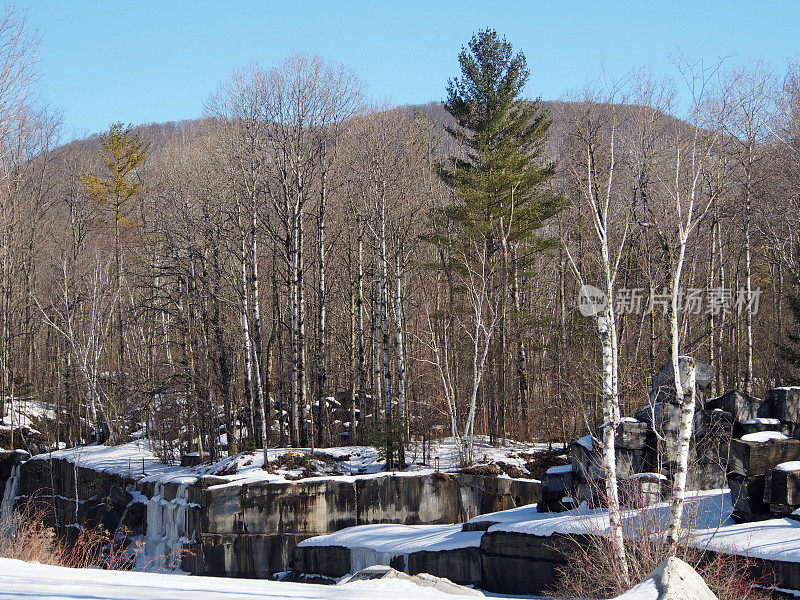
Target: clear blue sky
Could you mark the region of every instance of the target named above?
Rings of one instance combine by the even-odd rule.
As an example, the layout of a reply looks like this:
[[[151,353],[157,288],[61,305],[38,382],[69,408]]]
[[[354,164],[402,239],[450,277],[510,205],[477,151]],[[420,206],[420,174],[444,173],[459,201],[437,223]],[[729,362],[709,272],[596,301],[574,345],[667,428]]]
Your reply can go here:
[[[672,72],[671,57],[680,53],[688,58],[712,60],[733,54],[732,62],[760,56],[782,69],[786,59],[800,53],[800,0],[588,1],[405,1],[227,0],[159,1],[19,0],[15,5],[28,10],[30,24],[42,35],[40,96],[62,112],[66,138],[103,130],[113,121],[141,123],[200,117],[205,99],[234,69],[254,61],[270,66],[293,49],[313,52],[350,66],[363,79],[372,98],[400,104],[442,100],[447,79],[458,73],[457,53],[473,31],[490,25],[526,54],[532,74],[527,95],[555,99],[595,78],[604,70],[616,77],[647,64],[657,72]]]

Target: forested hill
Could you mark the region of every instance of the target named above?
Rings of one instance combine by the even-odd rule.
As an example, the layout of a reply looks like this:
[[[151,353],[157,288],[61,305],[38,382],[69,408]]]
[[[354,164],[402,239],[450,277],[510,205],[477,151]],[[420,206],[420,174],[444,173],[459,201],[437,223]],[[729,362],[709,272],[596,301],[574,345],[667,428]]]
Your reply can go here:
[[[11,187],[14,219],[6,237],[0,307],[6,329],[0,347],[15,394],[47,401],[61,418],[42,446],[104,438],[118,443],[143,430],[166,455],[203,449],[217,455],[259,445],[337,445],[354,440],[379,443],[396,434],[389,409],[413,438],[448,435],[473,412],[475,432],[498,438],[571,441],[602,420],[597,384],[600,360],[596,325],[578,310],[576,269],[588,283],[603,281],[595,215],[602,217],[618,274],[619,394],[624,415],[637,411],[670,351],[671,322],[663,299],[678,251],[676,202],[696,198],[698,210],[686,248],[682,285],[693,300],[681,318],[682,351],[716,367],[713,394],[742,386],[746,373],[754,394],[795,376],[785,350],[794,321],[800,205],[797,122],[783,119],[782,137],[756,138],[747,163],[732,113],[718,114],[710,104],[697,127],[665,114],[659,106],[545,102],[553,122],[542,159],[555,167],[536,198],[563,198],[561,209],[540,222],[529,212],[537,234],[509,248],[511,271],[504,271],[495,231],[487,235],[485,255],[456,237],[463,231],[450,208],[461,200],[436,172],[436,161],[454,149],[443,132],[449,116],[438,102],[352,116],[335,128],[300,129],[260,118],[241,119],[235,95],[242,86],[217,101],[222,120],[154,124],[75,141],[49,153],[32,143],[32,159],[19,163]],[[98,153],[101,139],[136,165],[117,181]],[[747,310],[740,293],[749,279],[761,302]],[[502,333],[486,338],[490,330],[502,313]],[[475,357],[486,356],[476,379]],[[599,200],[609,205],[600,212],[590,206]],[[474,252],[467,263],[453,253]]]
[[[135,125],[135,130],[141,133],[143,139],[151,143],[151,152],[158,153],[171,140],[197,132],[205,119],[200,118],[158,123],[151,123]],[[433,124],[432,134],[437,140],[444,155],[458,150],[453,147],[452,140],[445,130],[445,126],[455,127],[455,119],[447,112],[443,102],[430,102],[425,104],[403,105],[394,109],[410,115],[421,114]],[[540,101],[542,108],[548,112],[553,122],[550,131],[550,142],[552,146],[558,147],[565,133],[564,124],[574,122],[578,114],[587,110],[588,102]],[[61,146],[62,150],[91,154],[96,154],[99,141],[99,131],[87,137],[70,141]],[[632,119],[636,106],[627,106],[620,117]],[[603,109],[603,105],[593,104],[594,110]]]

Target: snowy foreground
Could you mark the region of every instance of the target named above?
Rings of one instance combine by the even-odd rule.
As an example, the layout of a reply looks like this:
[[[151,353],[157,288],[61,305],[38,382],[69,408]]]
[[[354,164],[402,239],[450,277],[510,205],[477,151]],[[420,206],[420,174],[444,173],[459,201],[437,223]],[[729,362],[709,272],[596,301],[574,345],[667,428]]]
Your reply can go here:
[[[355,581],[339,585],[326,585],[280,582],[264,580],[193,577],[178,575],[63,568],[0,558],[0,600],[160,600],[217,600],[221,598],[235,598],[239,600],[284,599],[309,600],[439,600],[470,597],[447,593],[398,579]],[[713,598],[700,577],[687,565],[676,559],[670,559],[678,563],[677,570],[663,565],[642,582],[615,600],[659,600],[659,591],[672,584],[694,600],[708,600]]]
[[[359,581],[337,586],[256,580],[184,576],[179,575],[75,569],[27,563],[9,559],[0,559],[0,600],[202,600],[229,598],[239,600],[281,599],[316,600],[453,600],[456,596],[395,579],[389,580]]]

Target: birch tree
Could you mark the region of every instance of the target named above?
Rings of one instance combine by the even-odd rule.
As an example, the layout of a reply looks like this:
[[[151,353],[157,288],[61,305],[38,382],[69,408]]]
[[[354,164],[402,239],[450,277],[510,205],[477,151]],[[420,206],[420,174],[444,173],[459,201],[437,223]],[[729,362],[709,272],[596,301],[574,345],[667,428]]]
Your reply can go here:
[[[672,139],[676,142],[671,163],[673,178],[661,181],[664,213],[655,217],[654,221],[662,239],[667,240],[670,250],[670,346],[677,402],[681,409],[680,425],[670,513],[666,538],[670,554],[674,555],[677,551],[683,515],[690,449],[695,413],[695,365],[692,357],[686,357],[687,375],[683,381],[680,367],[682,331],[679,325],[682,275],[689,245],[700,224],[709,212],[721,190],[718,186],[706,186],[715,153],[719,146],[721,129],[719,124],[708,119],[706,101],[711,81],[719,69],[719,64],[709,67],[698,65],[681,65],[681,72],[691,99],[689,127],[677,121],[673,124]],[[667,232],[662,223],[668,224],[674,229]]]
[[[617,151],[617,130],[620,124],[620,100],[612,90],[607,97],[599,98],[587,92],[583,99],[581,117],[574,124],[570,136],[574,138],[575,149],[582,151],[583,159],[570,164],[569,168],[590,216],[594,240],[591,266],[598,267],[601,280],[601,297],[594,298],[593,287],[587,285],[588,275],[574,258],[569,239],[563,242],[570,265],[581,286],[579,301],[586,301],[587,307],[584,314],[595,318],[602,349],[601,386],[603,421],[603,456],[605,495],[608,506],[612,544],[620,572],[621,583],[626,587],[631,584],[624,540],[617,476],[615,437],[620,420],[618,335],[614,302],[617,297],[617,280],[621,260],[625,251],[630,227],[630,209],[623,205],[619,198]]]

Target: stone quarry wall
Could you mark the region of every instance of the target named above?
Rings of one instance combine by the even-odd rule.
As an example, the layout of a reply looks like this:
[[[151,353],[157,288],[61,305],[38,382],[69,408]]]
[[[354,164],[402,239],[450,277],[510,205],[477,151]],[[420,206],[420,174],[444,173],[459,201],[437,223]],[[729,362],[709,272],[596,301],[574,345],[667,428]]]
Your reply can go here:
[[[293,549],[304,539],[337,531],[349,526],[384,523],[397,523],[411,525],[457,523],[475,515],[537,502],[541,496],[539,482],[460,474],[438,473],[419,475],[405,474],[304,480],[295,482],[234,485],[212,477],[201,477],[190,498],[202,505],[200,542],[191,548],[194,553],[189,571],[210,575],[227,575],[247,577],[266,577],[278,572],[290,570]]]
[[[75,530],[68,525],[78,523],[87,528],[102,525],[111,532],[124,526],[130,535],[143,535],[148,556],[179,556],[181,549],[186,550],[178,566],[191,573],[220,576],[266,577],[289,570],[294,547],[304,539],[356,525],[382,523],[425,524],[457,523],[476,515],[537,502],[541,498],[539,481],[446,473],[403,473],[280,482],[234,483],[219,477],[203,476],[190,483],[169,483],[100,472],[77,466],[66,460],[41,457],[20,464],[18,476],[18,500],[34,497],[45,503],[50,524],[63,531]]]
[[[550,591],[557,580],[558,570],[565,565],[578,544],[588,544],[586,536],[567,536],[556,534],[548,537],[506,532],[487,532],[482,536],[480,546],[441,551],[422,551],[394,556],[389,561],[392,567],[412,575],[424,573],[447,578],[460,585],[471,585],[490,592],[517,595],[541,594]],[[293,577],[317,577],[338,579],[353,571],[351,549],[339,546],[301,546],[294,549]]]

